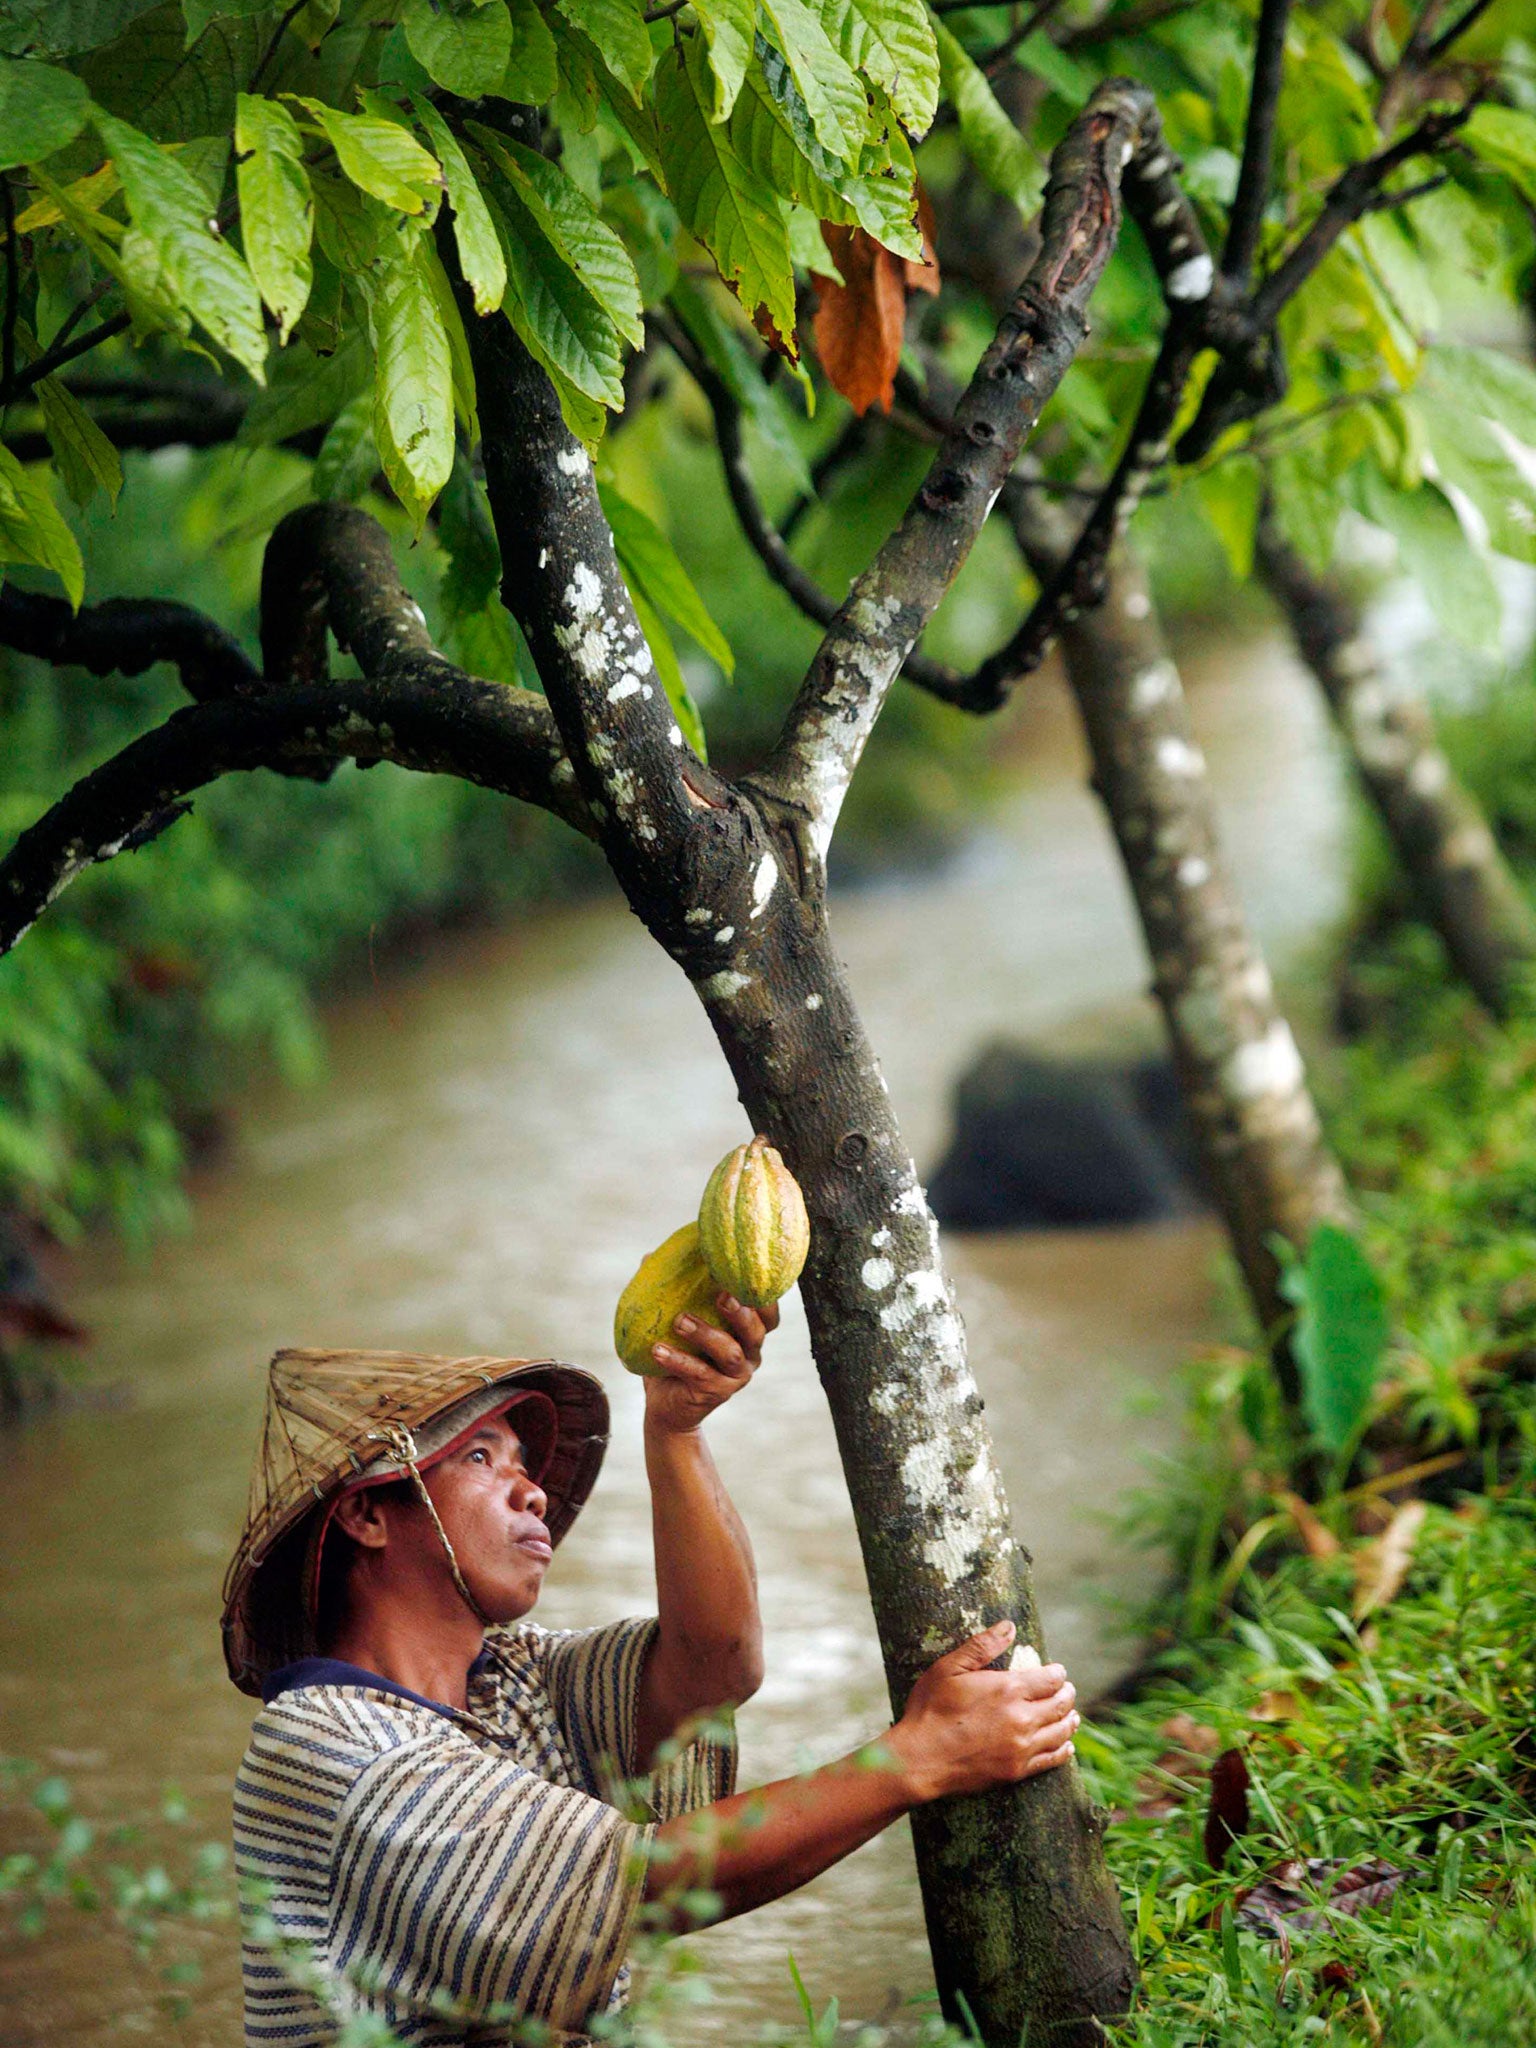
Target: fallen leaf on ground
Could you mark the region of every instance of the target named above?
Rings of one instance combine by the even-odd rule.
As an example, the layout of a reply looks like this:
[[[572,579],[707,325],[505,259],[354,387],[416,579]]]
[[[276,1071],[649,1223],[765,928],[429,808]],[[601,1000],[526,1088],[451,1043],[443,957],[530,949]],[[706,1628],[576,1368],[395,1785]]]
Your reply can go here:
[[[1235,1913],[1236,1924],[1270,1937],[1283,1937],[1292,1932],[1303,1932],[1336,1915],[1354,1917],[1386,1904],[1408,1873],[1377,1859],[1346,1867],[1342,1859],[1289,1859],[1238,1900]]]
[[[1357,1582],[1354,1617],[1357,1622],[1390,1602],[1401,1588],[1410,1565],[1415,1544],[1428,1508],[1422,1500],[1410,1500],[1397,1509],[1380,1540],[1361,1547],[1354,1557]]]
[[[1182,1711],[1173,1715],[1160,1726],[1157,1732],[1166,1741],[1182,1750],[1201,1756],[1215,1756],[1221,1747],[1220,1736],[1215,1728],[1196,1722],[1191,1714]]]
[[[1287,1691],[1267,1690],[1262,1692],[1256,1705],[1249,1710],[1248,1718],[1265,1722],[1279,1722],[1299,1718],[1303,1711],[1303,1703],[1295,1693]]]
[[[1218,1756],[1211,1767],[1210,1784],[1210,1802],[1204,1828],[1204,1847],[1207,1860],[1213,1869],[1220,1869],[1233,1843],[1246,1832],[1249,1824],[1248,1792],[1249,1776],[1242,1750],[1230,1747]]]
[[[1292,1517],[1308,1555],[1315,1559],[1327,1558],[1337,1553],[1340,1547],[1339,1538],[1322,1523],[1310,1505],[1301,1496],[1286,1490],[1278,1496],[1281,1504]]]

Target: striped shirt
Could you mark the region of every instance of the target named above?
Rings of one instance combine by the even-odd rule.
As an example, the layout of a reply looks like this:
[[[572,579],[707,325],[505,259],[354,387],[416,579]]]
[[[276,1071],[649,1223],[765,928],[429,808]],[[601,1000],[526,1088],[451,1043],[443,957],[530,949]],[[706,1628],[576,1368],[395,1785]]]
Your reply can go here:
[[[329,2048],[349,2016],[378,2016],[408,2048],[487,2048],[506,2041],[518,2015],[538,2016],[558,2042],[583,2043],[587,2017],[622,2006],[629,1982],[625,1956],[642,1896],[644,1859],[655,1824],[726,1796],[734,1785],[734,1745],[702,1737],[646,1782],[650,1821],[633,1822],[609,1802],[615,1778],[636,1778],[635,1717],[640,1679],[657,1622],[632,1619],[589,1631],[552,1632],[526,1622],[491,1630],[469,1679],[467,1712],[436,1705],[349,1668],[315,1664],[315,1674],[348,1672],[348,1682],[314,1682],[300,1665],[258,1716],[234,1788],[234,1843],[242,1900],[246,2048]]]

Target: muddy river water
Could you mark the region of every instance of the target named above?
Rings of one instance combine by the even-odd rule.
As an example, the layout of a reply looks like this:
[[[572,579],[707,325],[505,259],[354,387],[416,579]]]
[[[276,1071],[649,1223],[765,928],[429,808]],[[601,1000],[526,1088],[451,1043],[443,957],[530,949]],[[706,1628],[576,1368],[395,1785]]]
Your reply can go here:
[[[68,1304],[96,1333],[91,1370],[132,1390],[125,1405],[64,1411],[0,1441],[0,1749],[67,1775],[86,1814],[151,1817],[172,1780],[192,1807],[191,1838],[221,1835],[250,1707],[225,1680],[217,1644],[218,1582],[241,1521],[267,1355],[284,1342],[567,1356],[603,1372],[615,1404],[613,1443],[601,1487],[553,1568],[539,1618],[570,1626],[646,1609],[652,1599],[638,1391],[610,1355],[612,1303],[640,1254],[689,1215],[709,1167],[747,1128],[700,1010],[676,971],[618,902],[602,900],[440,944],[425,963],[335,1005],[325,1083],[309,1093],[261,1090],[245,1103],[232,1158],[198,1187],[192,1228],[140,1263],[98,1246],[72,1269]],[[1147,1589],[1157,1561],[1113,1536],[1105,1516],[1172,1434],[1171,1412],[1150,1402],[1187,1348],[1216,1331],[1214,1229],[1198,1221],[1130,1230],[951,1239],[947,1244],[1018,1527],[1034,1550],[1051,1647],[1090,1691],[1129,1656],[1114,1606]],[[945,873],[840,897],[834,925],[920,1167],[943,1149],[950,1081],[983,1041],[1000,1033],[1068,1047],[1111,1021],[1143,1019],[1145,972],[1130,907],[1058,686],[1042,680],[1026,718],[1018,793]],[[768,1641],[768,1683],[740,1717],[743,1784],[836,1754],[883,1726],[883,1684],[851,1518],[798,1304],[791,1300],[760,1379],[711,1426],[717,1455],[757,1546]],[[1344,826],[1340,776],[1309,685],[1273,646],[1191,661],[1196,718],[1223,805],[1230,851],[1255,921],[1281,969],[1341,906]],[[678,2042],[741,2044],[794,2011],[790,1952],[817,1998],[872,2019],[929,1982],[909,1839],[898,1827],[798,1895],[695,1940],[715,1994],[668,2023]],[[0,2045],[9,2048],[98,2048],[129,2038],[232,2048],[240,2034],[234,1934],[224,1925],[195,1937],[204,1972],[185,2017],[166,2011],[159,1982],[108,1924],[61,1910],[38,1941],[0,1943]]]

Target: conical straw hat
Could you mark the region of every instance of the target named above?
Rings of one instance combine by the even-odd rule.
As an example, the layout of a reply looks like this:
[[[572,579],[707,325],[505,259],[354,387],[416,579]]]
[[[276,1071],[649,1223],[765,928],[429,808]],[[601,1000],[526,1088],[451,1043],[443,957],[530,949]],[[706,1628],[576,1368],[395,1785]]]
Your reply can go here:
[[[505,1395],[536,1391],[548,1397],[555,1411],[558,1434],[539,1481],[548,1497],[547,1518],[552,1544],[561,1542],[592,1488],[607,1445],[608,1403],[596,1376],[558,1361],[478,1357],[456,1358],[378,1351],[284,1349],[271,1360],[266,1408],[244,1529],[225,1579],[223,1633],[226,1664],[236,1687],[258,1697],[269,1673],[316,1650],[304,1589],[304,1567],[314,1512],[361,1476],[385,1478],[401,1472],[398,1431],[407,1431],[423,1461]]]

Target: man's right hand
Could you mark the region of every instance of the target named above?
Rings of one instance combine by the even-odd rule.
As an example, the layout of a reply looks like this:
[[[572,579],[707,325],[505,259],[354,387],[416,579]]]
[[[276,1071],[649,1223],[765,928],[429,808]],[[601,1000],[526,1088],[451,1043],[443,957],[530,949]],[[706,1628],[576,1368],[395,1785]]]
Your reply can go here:
[[[1001,1671],[987,1668],[1010,1647],[1017,1631],[1007,1618],[971,1638],[935,1662],[915,1683],[901,1719],[884,1740],[908,1780],[915,1804],[950,1795],[977,1792],[1037,1775],[1066,1761],[1073,1753],[1072,1736],[1082,1717],[1074,1710],[1075,1690],[1061,1665],[1032,1663]]]

